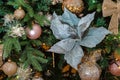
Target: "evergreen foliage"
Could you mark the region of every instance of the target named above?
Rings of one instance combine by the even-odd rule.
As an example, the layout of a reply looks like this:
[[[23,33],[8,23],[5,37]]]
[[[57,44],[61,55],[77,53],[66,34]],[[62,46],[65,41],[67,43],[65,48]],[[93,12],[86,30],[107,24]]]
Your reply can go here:
[[[17,38],[13,38],[9,37],[10,38],[5,39],[4,44],[4,53],[3,51],[4,55],[3,53],[3,59],[7,58],[11,55],[10,54],[12,51],[13,50],[18,53],[21,49],[21,46]]]
[[[16,9],[20,7],[24,8],[25,12],[26,10],[26,15],[24,19],[23,18],[23,22],[29,23],[28,24],[28,26],[29,24],[31,28],[31,24],[30,23],[33,23],[31,22],[36,20],[38,23],[39,24],[42,26],[44,26],[44,22],[47,21],[48,22],[44,15],[40,15],[39,12],[41,11],[35,11],[33,10],[34,6],[33,7],[28,3],[23,0],[14,0],[12,1],[10,0],[7,4],[12,6],[16,8]],[[34,2],[33,0],[32,2]],[[36,2],[36,1],[35,0],[35,2]],[[42,4],[42,3],[41,2],[41,4]],[[47,6],[46,5],[46,7],[47,7]]]
[[[26,47],[24,51],[21,56],[20,61],[25,63],[23,63],[23,64],[26,69],[29,65],[32,65],[34,68],[35,69],[39,71],[43,70],[42,69],[42,65],[41,67],[40,63],[47,63],[47,59],[44,59],[44,54],[40,51],[31,47],[26,46]]]
[[[72,68],[70,67],[71,68],[67,71],[63,73],[61,71],[66,64],[63,55],[55,54],[55,66],[53,69],[53,61],[52,63],[53,58],[52,54],[43,49],[42,44],[44,43],[48,45],[50,47],[58,41],[53,35],[52,31],[50,29],[50,25],[44,25],[47,23],[45,22],[50,23],[47,19],[46,16],[47,13],[53,14],[53,12],[55,12],[59,15],[61,15],[63,12],[61,3],[55,4],[57,5],[52,5],[51,0],[0,0],[0,44],[4,44],[3,57],[3,62],[6,62],[8,58],[9,58],[17,63],[18,66],[22,63],[24,67],[24,68],[31,67],[34,73],[38,71],[43,73],[43,78],[46,80],[80,80],[78,73],[73,73],[71,72]],[[120,40],[120,33],[117,35],[109,35],[98,45],[95,48],[91,49],[83,47],[82,47],[84,51],[89,53],[91,51],[99,48],[102,49],[102,58],[97,62],[103,70],[101,75],[100,80],[120,80],[120,77],[118,76],[111,75],[108,69],[109,63],[115,58],[111,57],[115,49],[116,50],[118,51],[118,54],[120,54],[120,46],[119,48]],[[96,11],[95,19],[94,20],[91,24],[91,26],[98,27],[102,26],[106,28],[108,28],[110,17],[104,18],[103,19],[102,12],[102,6],[103,0],[83,0],[85,4],[85,8],[83,11],[84,16],[89,13]],[[28,38],[27,38],[26,34],[21,37],[14,37],[10,36],[10,34],[11,28],[15,25],[20,23],[23,28],[32,26],[32,22],[38,23],[42,28],[42,34],[39,38],[35,40],[31,40]],[[17,22],[12,21],[11,23],[6,24],[6,27],[4,24],[4,19],[3,19],[6,14],[14,14],[14,11],[20,7],[22,7],[26,14],[24,18],[20,20],[14,20]],[[10,78],[7,77],[3,80],[12,80],[10,76]],[[0,77],[2,73],[3,72],[0,72]],[[47,74],[48,72],[49,70],[49,75]],[[117,1],[115,0],[114,0],[112,1]]]

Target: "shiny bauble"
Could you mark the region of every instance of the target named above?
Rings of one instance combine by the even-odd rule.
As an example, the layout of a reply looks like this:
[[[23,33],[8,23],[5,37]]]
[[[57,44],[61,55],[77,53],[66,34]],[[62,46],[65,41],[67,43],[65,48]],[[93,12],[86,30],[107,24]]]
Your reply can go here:
[[[14,17],[17,19],[23,19],[25,15],[25,12],[20,6],[19,9],[15,10],[14,13]]]
[[[78,14],[82,12],[84,8],[84,4],[82,0],[63,0],[62,7],[63,11],[65,7],[66,8],[73,13]]]
[[[37,24],[33,24],[32,27],[32,28],[31,30],[28,26],[26,29],[27,37],[30,39],[34,39],[32,40],[39,38],[42,32],[42,31],[41,27]]]
[[[9,61],[5,63],[2,67],[3,72],[10,77],[10,76],[14,75],[17,71],[17,64],[14,62],[10,60],[7,60]]]
[[[91,63],[88,62],[84,62],[86,63],[82,63],[79,68],[78,71],[79,75],[81,79],[82,80],[99,80],[99,78],[101,74],[101,70],[99,66],[97,64],[93,63],[89,62]]]
[[[116,61],[116,62],[109,65],[109,69],[110,73],[116,76],[120,76],[120,60]]]

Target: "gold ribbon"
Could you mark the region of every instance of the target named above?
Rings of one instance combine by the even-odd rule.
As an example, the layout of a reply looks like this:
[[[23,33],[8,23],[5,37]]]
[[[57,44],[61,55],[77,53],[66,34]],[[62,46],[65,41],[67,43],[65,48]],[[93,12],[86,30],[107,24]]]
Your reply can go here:
[[[119,21],[118,21],[120,18],[119,14],[120,16],[120,0],[117,0],[117,2],[115,2],[111,0],[104,0],[103,2],[102,9],[103,13],[103,17],[111,16],[112,14],[112,17],[110,21],[108,29],[114,34],[116,34],[114,35],[118,34],[118,29]]]
[[[4,45],[0,44],[0,67],[3,63],[2,58],[3,50],[3,46]]]

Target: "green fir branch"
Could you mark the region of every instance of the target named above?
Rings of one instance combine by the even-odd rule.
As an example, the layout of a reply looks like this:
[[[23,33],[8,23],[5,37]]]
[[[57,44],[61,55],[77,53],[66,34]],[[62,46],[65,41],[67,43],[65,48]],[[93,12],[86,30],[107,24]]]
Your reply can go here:
[[[34,56],[34,59],[38,60],[40,63],[46,63],[49,62],[45,59],[41,57],[38,57]]]
[[[4,41],[3,54],[3,59],[7,58],[9,55],[10,57],[10,55],[12,48],[12,39],[10,38],[11,39],[7,39]]]
[[[38,25],[44,26],[44,23],[47,22],[48,22],[48,21],[44,15],[35,14],[34,17],[35,20],[38,20],[36,21],[40,24]]]
[[[18,39],[16,38],[12,38],[14,39],[13,42],[12,42],[14,47],[17,52],[19,52],[21,50],[21,46]]]
[[[22,63],[26,61],[27,62],[26,58],[27,60],[27,55],[25,50],[21,55],[19,59],[20,63],[21,61]],[[24,64],[25,64],[26,63],[24,63]]]
[[[37,47],[41,45],[43,43],[39,40],[30,40],[30,44],[31,43],[36,46],[37,46]]]
[[[31,18],[30,17],[28,13],[26,13],[25,18],[24,16],[23,22],[27,22],[30,21]]]
[[[3,2],[4,1],[0,0],[0,5],[4,4],[3,3]]]
[[[36,49],[34,49],[35,53],[33,53],[34,55],[40,57],[38,56],[43,57],[45,56],[44,53],[43,53],[40,51]]]
[[[6,5],[1,5],[0,8],[0,16],[4,16],[4,15],[12,13],[11,9],[5,6]]]
[[[42,71],[42,68],[40,64],[34,57],[35,56],[31,57],[31,60],[30,61],[32,65],[34,68],[35,69],[39,71]],[[31,54],[31,56],[32,56],[32,55]]]
[[[41,0],[39,1],[40,0],[36,1],[36,5],[37,9],[36,7],[37,11],[49,11],[50,7],[49,7],[51,4],[51,0]]]
[[[7,3],[7,5],[13,6],[14,8],[18,8],[20,6],[17,4],[15,3],[17,2],[9,0]]]
[[[23,63],[24,65],[28,65],[28,66],[25,66],[28,67],[28,66],[32,65],[33,68],[39,71],[42,71],[42,66],[41,63],[47,63],[48,60],[44,58],[44,54],[40,51],[29,46],[27,46],[24,51],[24,52],[23,52],[24,54],[22,54],[22,57],[20,58],[20,60],[24,59],[24,61],[23,61],[24,63]],[[25,56],[25,54],[27,55]],[[28,61],[26,62],[26,61]],[[29,65],[28,64],[29,64]]]
[[[29,60],[27,60],[23,63],[21,64],[23,64],[23,68],[28,68],[30,63],[29,64]]]
[[[21,50],[21,46],[18,39],[16,38],[9,37],[5,37],[4,45],[3,52],[4,53],[3,56],[4,59],[9,57],[12,51],[13,50],[17,52],[19,52]]]
[[[25,41],[21,41],[20,44],[22,46],[28,45],[29,43],[26,39]]]

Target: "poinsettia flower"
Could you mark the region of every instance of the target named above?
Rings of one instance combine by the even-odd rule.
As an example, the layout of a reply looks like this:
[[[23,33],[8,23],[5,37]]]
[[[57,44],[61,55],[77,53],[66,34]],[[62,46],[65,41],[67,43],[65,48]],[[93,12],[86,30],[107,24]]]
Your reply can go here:
[[[104,39],[106,35],[110,33],[110,31],[109,31],[103,27],[96,28],[94,27],[88,28],[93,20],[94,18],[95,12],[94,12],[91,14],[89,14],[85,16],[80,19],[81,18],[77,18],[77,16],[70,12],[66,9],[65,8],[63,15],[59,16],[55,13],[53,15],[53,20],[51,22],[51,30],[52,30],[55,37],[60,40],[60,41],[53,45],[48,51],[57,53],[62,54],[64,54],[64,58],[67,62],[69,64],[74,68],[77,69],[78,64],[80,63],[83,56],[84,56],[84,52],[81,46],[86,46],[84,47],[92,48],[96,46],[98,44]]]

